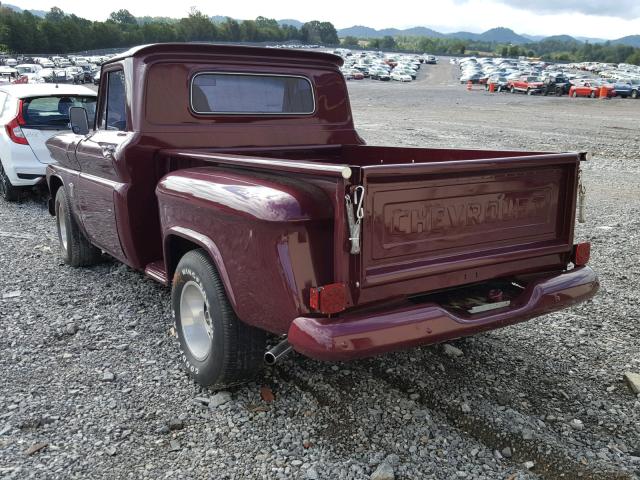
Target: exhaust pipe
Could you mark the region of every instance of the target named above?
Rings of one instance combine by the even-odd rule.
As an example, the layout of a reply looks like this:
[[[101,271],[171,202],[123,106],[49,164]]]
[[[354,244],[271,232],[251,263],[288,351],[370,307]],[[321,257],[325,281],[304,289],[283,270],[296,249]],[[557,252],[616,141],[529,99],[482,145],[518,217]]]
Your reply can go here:
[[[266,352],[264,356],[264,360],[265,364],[271,366],[275,365],[278,361],[284,357],[292,351],[292,346],[289,344],[287,339],[285,339],[272,348]]]

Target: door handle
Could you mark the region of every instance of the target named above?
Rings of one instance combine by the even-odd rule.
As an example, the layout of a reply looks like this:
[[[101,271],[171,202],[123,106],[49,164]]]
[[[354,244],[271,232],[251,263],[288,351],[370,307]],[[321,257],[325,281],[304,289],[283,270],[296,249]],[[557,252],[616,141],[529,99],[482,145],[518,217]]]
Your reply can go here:
[[[108,145],[102,145],[102,153],[104,157],[109,157],[113,155],[116,149],[117,148],[113,145],[106,144]]]

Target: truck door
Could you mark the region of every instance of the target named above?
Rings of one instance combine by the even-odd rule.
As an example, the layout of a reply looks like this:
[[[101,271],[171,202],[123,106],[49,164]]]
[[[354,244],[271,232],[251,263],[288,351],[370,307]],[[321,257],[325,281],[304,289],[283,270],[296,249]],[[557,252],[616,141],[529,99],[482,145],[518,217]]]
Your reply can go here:
[[[127,131],[126,99],[124,71],[120,68],[103,73],[100,97],[94,131],[77,144],[76,157],[80,167],[80,173],[76,190],[83,224],[87,234],[93,243],[118,259],[124,260],[124,255],[118,233],[118,223],[120,219],[116,207],[116,198],[122,194],[125,186],[119,173],[114,155],[118,147],[128,138]]]

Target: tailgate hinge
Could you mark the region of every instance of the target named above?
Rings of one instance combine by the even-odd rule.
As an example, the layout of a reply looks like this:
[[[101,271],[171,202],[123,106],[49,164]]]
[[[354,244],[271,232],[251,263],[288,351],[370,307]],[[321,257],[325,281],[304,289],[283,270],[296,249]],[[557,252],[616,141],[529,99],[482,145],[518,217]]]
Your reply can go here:
[[[365,193],[365,188],[362,186],[357,186],[353,192],[353,201],[350,194],[345,195],[346,212],[349,229],[349,239],[351,243],[350,253],[355,255],[360,253],[360,245],[361,223],[364,213],[363,204]]]

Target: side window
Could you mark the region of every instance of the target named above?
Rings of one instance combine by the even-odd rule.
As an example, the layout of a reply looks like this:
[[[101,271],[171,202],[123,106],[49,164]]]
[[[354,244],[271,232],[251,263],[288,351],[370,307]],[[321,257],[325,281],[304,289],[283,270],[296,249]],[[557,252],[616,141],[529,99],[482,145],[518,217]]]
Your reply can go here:
[[[106,130],[127,130],[126,107],[126,100],[124,74],[121,70],[108,72],[106,75],[105,89],[106,93],[106,104],[100,118],[99,128]]]

